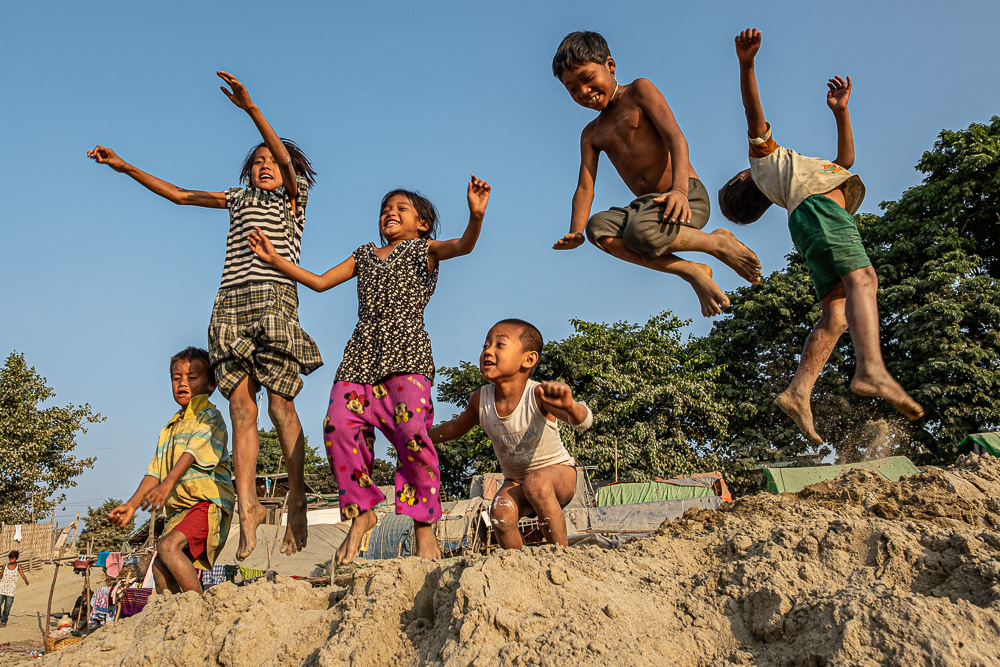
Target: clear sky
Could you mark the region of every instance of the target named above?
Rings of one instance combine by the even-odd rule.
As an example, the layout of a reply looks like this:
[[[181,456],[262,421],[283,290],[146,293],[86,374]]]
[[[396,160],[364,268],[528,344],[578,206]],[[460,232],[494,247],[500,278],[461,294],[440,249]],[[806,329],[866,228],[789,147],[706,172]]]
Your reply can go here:
[[[552,54],[567,31],[598,30],[609,40],[622,82],[646,76],[664,92],[689,142],[692,162],[712,193],[746,163],[746,140],[732,37],[749,25],[765,33],[758,69],[763,105],[779,141],[810,155],[835,155],[835,125],[825,103],[825,80],[836,73],[853,76],[852,111],[859,173],[867,184],[866,212],[920,181],[913,166],[942,128],[963,128],[997,113],[998,61],[992,54],[1000,8],[996,2],[688,3],[662,2],[530,2],[233,3],[180,1],[170,3],[102,2],[7,3],[0,28],[2,152],[11,199],[2,207],[4,252],[0,267],[0,354],[20,351],[56,391],[56,405],[88,403],[108,419],[81,438],[78,455],[99,457],[56,513],[61,523],[112,496],[127,498],[139,482],[161,426],[173,411],[167,365],[170,355],[189,344],[207,345],[207,326],[223,263],[228,217],[224,211],[176,207],[84,155],[97,143],[112,146],[127,160],[182,187],[221,191],[236,184],[242,157],[260,139],[248,117],[223,97],[214,71],[225,68],[241,79],[279,133],[301,144],[320,173],[308,207],[301,262],[307,268],[324,271],[376,236],[381,194],[397,186],[419,189],[440,207],[443,239],[461,234],[467,219],[464,186],[471,172],[493,184],[492,200],[475,254],[446,262],[426,318],[438,366],[476,360],[486,329],[499,318],[517,316],[536,323],[548,340],[571,334],[570,319],[642,322],[665,308],[693,321],[689,333],[700,336],[711,328],[686,283],[614,260],[589,245],[567,253],[549,248],[566,231],[579,162],[578,134],[594,113],[575,104],[549,70]],[[296,403],[311,444],[317,447],[332,378],[357,318],[354,282],[319,295],[300,288],[301,325],[317,340],[327,364],[308,377]],[[760,255],[765,275],[781,268],[791,247],[782,210],[774,208],[751,227],[734,231]],[[594,210],[627,203],[632,197],[605,159],[601,160]],[[742,284],[728,268],[709,259],[725,291]],[[715,211],[707,229],[728,224]]]

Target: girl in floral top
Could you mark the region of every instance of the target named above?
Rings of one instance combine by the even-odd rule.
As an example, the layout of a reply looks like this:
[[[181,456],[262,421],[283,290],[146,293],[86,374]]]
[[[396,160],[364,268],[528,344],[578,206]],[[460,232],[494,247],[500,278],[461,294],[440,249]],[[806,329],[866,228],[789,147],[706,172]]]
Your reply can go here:
[[[353,520],[348,536],[335,555],[335,565],[350,563],[357,553],[363,536],[377,521],[372,508],[385,498],[371,480],[375,427],[396,447],[400,464],[396,474],[396,512],[411,516],[415,522],[416,555],[428,558],[440,557],[432,526],[440,516],[438,457],[426,430],[433,422],[433,406],[430,390],[434,369],[429,337],[424,329],[423,312],[435,289],[440,261],[470,253],[477,242],[490,194],[490,185],[472,175],[467,190],[470,218],[463,236],[445,241],[434,240],[438,215],[432,203],[414,191],[394,190],[383,196],[379,221],[380,247],[371,242],[357,249],[349,258],[319,276],[281,257],[264,231],[258,230],[249,235],[250,248],[263,260],[296,281],[320,293],[357,276],[358,282],[359,320],[337,372],[324,425],[324,438],[331,466],[338,483],[342,516]]]

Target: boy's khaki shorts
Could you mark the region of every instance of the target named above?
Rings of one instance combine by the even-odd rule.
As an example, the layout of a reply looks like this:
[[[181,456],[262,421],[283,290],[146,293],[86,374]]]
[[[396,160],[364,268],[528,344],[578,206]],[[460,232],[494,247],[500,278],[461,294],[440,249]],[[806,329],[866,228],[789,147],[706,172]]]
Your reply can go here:
[[[789,218],[789,230],[796,249],[803,255],[818,299],[822,300],[845,274],[872,265],[862,244],[854,216],[828,197],[821,195],[812,195],[796,207]]]
[[[625,208],[615,207],[591,216],[586,227],[586,234],[589,241],[600,248],[599,239],[606,237],[622,238],[626,246],[648,262],[665,253],[676,238],[681,225],[701,230],[709,219],[711,208],[708,192],[700,180],[690,177],[688,196],[692,219],[687,223],[671,223],[663,221],[664,205],[650,203],[661,193],[652,193],[636,198]]]

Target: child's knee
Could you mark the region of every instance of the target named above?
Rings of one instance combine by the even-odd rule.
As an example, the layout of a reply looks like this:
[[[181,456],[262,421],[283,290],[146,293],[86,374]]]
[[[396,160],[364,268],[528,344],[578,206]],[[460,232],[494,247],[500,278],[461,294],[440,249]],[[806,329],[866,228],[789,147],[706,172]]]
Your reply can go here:
[[[519,518],[519,510],[514,502],[508,496],[497,496],[491,505],[489,514],[491,523],[495,529],[501,529],[516,526]]]
[[[293,401],[276,394],[269,394],[268,405],[268,413],[272,422],[276,426],[285,426],[293,423],[297,416]]]

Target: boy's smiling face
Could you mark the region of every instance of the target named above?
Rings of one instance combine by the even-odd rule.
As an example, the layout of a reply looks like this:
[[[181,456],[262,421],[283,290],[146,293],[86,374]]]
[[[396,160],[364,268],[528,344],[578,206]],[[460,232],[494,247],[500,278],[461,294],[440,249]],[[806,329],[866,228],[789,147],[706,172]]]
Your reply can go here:
[[[537,358],[537,353],[532,351],[524,351],[520,336],[520,331],[518,327],[510,324],[496,324],[488,333],[480,357],[480,370],[484,378],[492,383],[498,379],[512,377],[523,370],[531,371]]]
[[[611,101],[617,87],[617,83],[613,75],[616,67],[613,58],[609,57],[605,63],[588,62],[563,70],[560,79],[573,99],[582,106],[599,111],[605,109]]]
[[[256,149],[251,166],[251,183],[254,187],[269,191],[273,191],[282,185],[283,182],[281,173],[276,162],[273,157],[270,150],[265,146],[261,146]]]
[[[177,359],[171,369],[171,381],[174,400],[182,407],[187,407],[193,397],[202,394],[210,394],[215,388],[215,383],[210,377],[207,369],[201,360]]]

